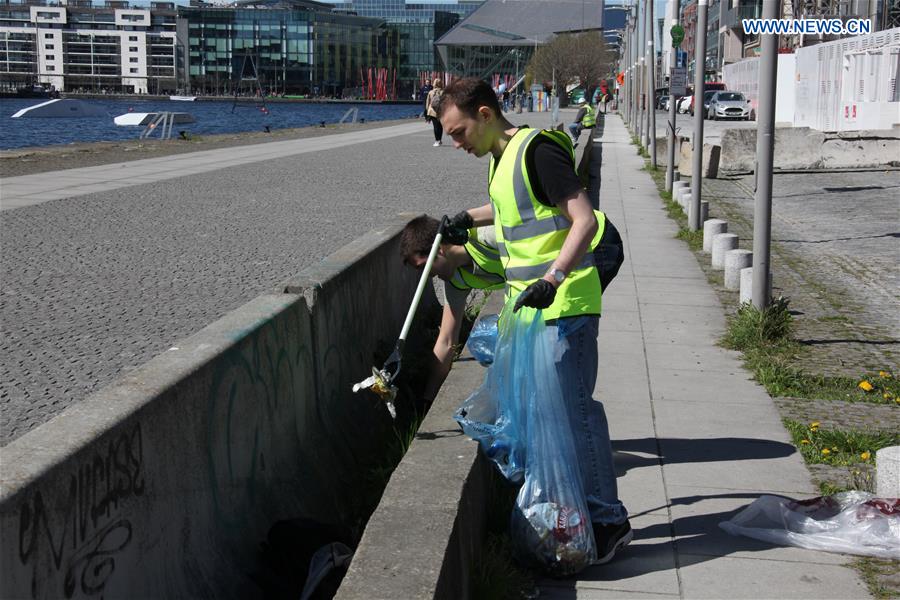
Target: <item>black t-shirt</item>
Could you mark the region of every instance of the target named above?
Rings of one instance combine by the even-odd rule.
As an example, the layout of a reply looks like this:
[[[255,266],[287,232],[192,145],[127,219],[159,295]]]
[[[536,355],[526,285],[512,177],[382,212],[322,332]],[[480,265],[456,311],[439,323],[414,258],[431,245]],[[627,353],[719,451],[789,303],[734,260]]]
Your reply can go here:
[[[538,136],[526,153],[525,160],[535,196],[544,206],[555,206],[560,202],[576,195],[578,191],[583,189],[582,184],[575,171],[574,163],[570,154],[557,143],[543,136]]]

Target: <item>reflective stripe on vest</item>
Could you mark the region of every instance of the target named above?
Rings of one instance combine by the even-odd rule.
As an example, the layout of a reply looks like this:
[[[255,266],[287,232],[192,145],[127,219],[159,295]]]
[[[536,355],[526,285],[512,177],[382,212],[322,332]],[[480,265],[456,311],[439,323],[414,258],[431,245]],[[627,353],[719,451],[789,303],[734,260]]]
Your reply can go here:
[[[570,137],[563,132],[520,129],[509,142],[498,162],[492,158],[489,191],[493,207],[500,254],[507,279],[507,296],[517,295],[534,281],[543,277],[558,256],[571,226],[570,221],[563,216],[558,208],[545,206],[538,201],[532,190],[525,163],[526,150],[540,134],[546,136],[568,151],[574,163],[574,151]],[[599,275],[595,266],[592,251],[598,244],[603,232],[606,216],[595,210],[599,228],[591,243],[588,252],[559,288],[553,305],[542,312],[545,319],[600,313],[602,303]]]
[[[449,282],[454,287],[461,290],[476,289],[504,289],[506,281],[498,250],[479,241],[474,228],[469,231],[469,241],[463,246],[472,259],[473,263],[472,267],[462,267],[456,270]]]

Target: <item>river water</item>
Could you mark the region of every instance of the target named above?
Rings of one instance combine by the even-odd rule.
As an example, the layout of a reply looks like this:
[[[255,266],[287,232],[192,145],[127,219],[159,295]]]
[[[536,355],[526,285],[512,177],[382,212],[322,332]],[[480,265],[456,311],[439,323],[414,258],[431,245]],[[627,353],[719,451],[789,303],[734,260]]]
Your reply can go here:
[[[83,101],[103,108],[108,116],[87,118],[10,118],[18,110],[47,101],[42,99],[14,99],[0,99],[0,150],[33,146],[40,146],[87,142],[138,139],[143,127],[119,127],[114,124],[113,118],[128,112],[188,112],[196,118],[196,123],[176,126],[173,131],[185,130],[194,135],[203,135],[263,130],[268,125],[272,130],[316,125],[323,121],[328,124],[337,123],[351,106],[359,107],[359,118],[368,121],[388,120],[412,117],[421,113],[421,105],[394,105],[339,103],[269,103],[264,106],[243,102],[236,107],[231,100],[187,102],[164,100],[113,100],[91,99]]]

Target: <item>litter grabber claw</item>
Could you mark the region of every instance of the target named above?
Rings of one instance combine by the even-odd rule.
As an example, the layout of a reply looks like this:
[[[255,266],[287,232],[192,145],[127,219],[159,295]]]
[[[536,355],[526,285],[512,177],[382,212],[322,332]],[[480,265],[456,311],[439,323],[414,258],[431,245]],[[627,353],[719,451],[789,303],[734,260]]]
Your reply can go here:
[[[402,364],[402,350],[426,284],[431,276],[431,269],[449,219],[445,216],[442,220],[425,264],[417,287],[399,337],[393,351],[386,361],[381,369],[372,368],[373,375],[359,383],[353,385],[353,391],[357,392],[363,389],[370,389],[385,401],[392,416],[395,417],[393,401],[398,389],[391,384],[399,374]]]

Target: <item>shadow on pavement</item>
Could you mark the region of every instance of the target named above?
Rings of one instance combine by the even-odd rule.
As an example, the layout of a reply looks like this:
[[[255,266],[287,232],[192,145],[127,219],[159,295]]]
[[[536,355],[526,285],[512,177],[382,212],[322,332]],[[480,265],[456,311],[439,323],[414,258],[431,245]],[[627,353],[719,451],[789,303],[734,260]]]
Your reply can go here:
[[[728,437],[705,439],[664,438],[644,438],[612,441],[617,473],[619,478],[631,469],[664,464],[769,459],[786,457],[796,452],[793,445],[772,440]],[[640,456],[634,453],[648,454],[652,457]]]

